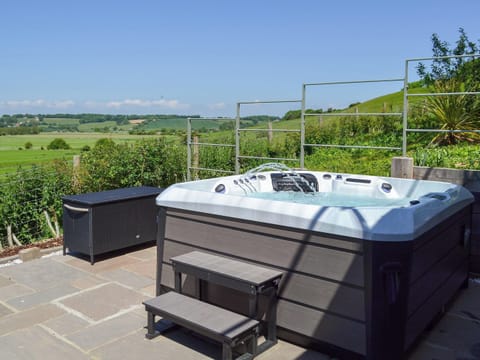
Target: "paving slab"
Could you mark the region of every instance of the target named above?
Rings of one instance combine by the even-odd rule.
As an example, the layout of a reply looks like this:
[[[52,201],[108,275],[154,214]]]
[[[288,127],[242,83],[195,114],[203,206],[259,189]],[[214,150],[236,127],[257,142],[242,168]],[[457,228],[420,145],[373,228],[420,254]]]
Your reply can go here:
[[[279,340],[277,344],[272,348],[256,357],[255,359],[262,360],[275,360],[279,359],[286,360],[290,359],[313,360],[329,360],[332,358],[329,356],[312,350],[308,350],[299,346],[280,340]]]
[[[54,287],[61,283],[65,283],[76,279],[85,276],[84,272],[78,270],[66,265],[50,260],[50,258],[41,258],[17,265],[2,268],[2,274],[3,276],[7,275],[11,280],[29,287],[36,290],[42,290],[50,287]]]
[[[480,321],[475,319],[468,319],[452,314],[446,314],[426,337],[426,341],[431,344],[435,344],[453,350],[456,359],[480,359]]]
[[[20,329],[27,328],[32,326],[54,318],[64,314],[64,311],[57,306],[50,304],[44,304],[36,307],[32,309],[10,314],[0,318],[0,336],[4,334],[12,332]]]
[[[418,346],[414,348],[411,354],[408,358],[408,360],[460,360],[457,359],[453,350],[446,347],[440,346],[436,344],[432,344],[425,342],[421,342]]]
[[[44,322],[42,324],[44,327],[49,329],[62,336],[68,335],[84,329],[90,325],[90,323],[83,319],[70,313],[65,314]]]
[[[19,310],[27,309],[41,304],[45,304],[53,301],[57,299],[76,292],[79,290],[67,284],[61,283],[57,285],[59,286],[52,287],[29,294],[24,295],[8,300],[7,303],[11,306]]]
[[[37,325],[0,337],[0,346],[1,358],[12,360],[16,359],[35,360],[42,360],[46,359],[53,360],[83,360],[91,358],[87,354],[50,334],[39,326]]]
[[[143,359],[170,360],[174,359],[191,360],[208,360],[221,358],[221,351],[220,346],[191,335],[182,330],[178,330],[169,331],[166,336],[159,336],[151,340],[145,339],[145,330],[139,330],[115,341],[95,349],[92,353],[93,356],[102,359]]]
[[[139,275],[154,279],[156,278],[156,259],[150,259],[152,260],[148,260],[134,263],[123,266],[123,269],[133,272]]]
[[[2,317],[10,314],[14,312],[11,309],[0,303],[0,318],[2,318]]]
[[[140,306],[146,297],[139,293],[115,283],[108,283],[92,289],[85,290],[59,301],[63,305],[78,312],[95,321],[98,321],[116,314],[127,309]]]
[[[3,287],[14,284],[14,283],[9,277],[1,276],[0,274],[0,288]]]
[[[156,285],[154,284],[152,285],[151,285],[141,289],[139,289],[140,292],[150,298],[155,297],[156,295]]]
[[[150,247],[136,251],[129,252],[127,256],[133,257],[140,260],[145,260],[156,259],[156,246],[150,246]]]
[[[115,269],[113,270],[104,272],[100,275],[105,278],[122,284],[130,288],[136,289],[140,289],[151,285],[156,282],[151,278],[141,275],[122,269]]]
[[[78,331],[67,336],[67,339],[81,348],[86,351],[90,351],[103,345],[110,343],[131,333],[142,329],[146,323],[146,317],[144,319],[132,313],[127,313],[122,315],[85,328]],[[125,358],[121,356],[117,358]]]
[[[468,289],[463,290],[452,305],[448,311],[451,314],[455,314],[459,316],[480,321],[480,283],[470,281]]]
[[[120,256],[108,258],[97,261],[92,266],[88,260],[71,256],[63,263],[69,265],[73,267],[93,274],[97,274],[102,272],[111,270],[125,266],[139,261],[132,257],[125,255]]]
[[[35,290],[29,287],[19,284],[14,283],[11,285],[5,286],[0,289],[0,301],[6,301],[10,299],[14,298],[31,294],[35,292]]]
[[[71,285],[77,288],[78,289],[83,290],[91,288],[96,287],[101,284],[104,284],[108,282],[108,280],[92,275],[88,274],[90,275],[76,279],[71,282]]]

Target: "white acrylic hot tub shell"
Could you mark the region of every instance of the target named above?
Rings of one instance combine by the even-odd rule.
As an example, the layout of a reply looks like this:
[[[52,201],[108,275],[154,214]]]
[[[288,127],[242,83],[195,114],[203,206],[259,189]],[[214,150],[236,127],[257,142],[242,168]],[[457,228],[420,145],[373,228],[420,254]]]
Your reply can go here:
[[[342,180],[330,180],[326,182],[322,180],[323,172],[306,172],[315,175],[319,180],[320,191],[330,188],[330,191],[336,191],[367,192],[371,195],[406,199],[406,206],[366,206],[354,207],[313,205],[248,197],[244,196],[245,191],[237,185],[233,185],[233,180],[242,179],[240,175],[181,183],[170,186],[157,197],[156,204],[163,207],[193,211],[313,231],[368,240],[395,241],[405,241],[412,240],[441,222],[473,201],[473,197],[464,187],[449,183],[380,177],[370,177],[342,174]],[[391,183],[394,191],[384,195],[371,188],[383,182]],[[344,181],[350,177],[370,179],[373,185],[353,184]],[[217,193],[213,190],[219,183],[227,185],[225,193]],[[446,199],[440,200],[424,195],[439,193]],[[415,205],[410,205],[407,199],[414,199],[420,202]],[[269,188],[258,182],[254,189]]]

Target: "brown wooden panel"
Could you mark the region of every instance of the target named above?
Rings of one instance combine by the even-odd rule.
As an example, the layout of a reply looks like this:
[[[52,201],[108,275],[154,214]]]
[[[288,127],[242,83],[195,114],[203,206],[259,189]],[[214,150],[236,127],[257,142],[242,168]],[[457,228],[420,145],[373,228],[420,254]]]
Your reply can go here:
[[[428,270],[421,278],[416,281],[414,285],[410,288],[407,313],[410,315],[416,311],[430,296],[435,293],[436,289],[440,287],[458,268],[463,263],[467,263],[467,253],[463,248],[457,247],[446,256]]]
[[[468,264],[464,262],[451,277],[447,279],[439,289],[407,320],[405,339],[405,350],[407,350],[413,343],[417,337],[428,325],[441,310],[443,306],[447,304],[454,296],[457,291],[467,279],[468,271]]]
[[[476,234],[480,234],[480,212],[476,213],[472,213],[472,232]]]
[[[327,342],[348,350],[365,355],[366,351],[366,335],[365,324],[360,323],[308,308],[300,306],[291,302],[280,300],[278,306],[278,326],[282,327],[324,342]]]
[[[363,289],[354,288],[340,284],[301,274],[290,273],[283,276],[279,289],[279,296],[283,298],[292,300],[316,308],[322,309],[361,321],[365,319],[364,293]],[[166,241],[165,246],[165,257],[168,258],[192,251],[195,248],[185,245]],[[173,271],[169,265],[168,283],[163,280],[166,275],[162,275],[162,284],[166,286],[173,287]]]
[[[471,220],[471,208],[472,207],[468,206],[454,214],[450,217],[437,225],[418,238],[414,242],[414,249],[420,248],[426,243],[436,238],[440,235],[441,237],[453,224],[461,223],[470,224]]]
[[[335,313],[361,321],[365,321],[365,314],[364,291],[363,289],[352,288],[344,285],[306,276],[299,274],[292,274],[290,278],[286,281],[281,282],[280,291],[280,295],[284,298],[288,299],[317,308],[324,309],[330,312]]]
[[[175,286],[174,283],[174,272],[172,266],[168,264],[163,264],[162,269],[162,279],[161,284],[173,290]],[[195,279],[190,276],[182,276],[182,293],[194,296],[195,292]]]
[[[230,255],[242,259],[249,259],[256,262],[286,269],[293,269],[297,271],[358,286],[363,286],[363,260],[362,256],[354,253],[287,240],[270,235],[265,227],[266,233],[248,232],[249,223],[242,223],[242,228],[223,227],[213,224],[172,217],[167,217],[166,239],[185,243],[201,249],[213,249],[217,252]]]
[[[343,249],[355,252],[363,252],[363,244],[362,240],[352,238],[327,236],[317,233],[312,234],[310,231],[289,228],[276,225],[266,224],[247,221],[243,221],[239,219],[230,219],[221,217],[181,211],[169,209],[167,213],[171,216],[188,219],[194,221],[204,222],[212,224],[216,226],[242,229],[246,231],[270,234],[272,237],[283,238],[300,241],[307,241],[312,244],[316,244]]]
[[[432,237],[420,247],[415,249],[412,258],[412,269],[411,271],[410,282],[414,283],[442,258],[446,256],[453,249],[463,243],[463,239],[465,222],[464,221],[451,224],[440,233],[433,237]]]

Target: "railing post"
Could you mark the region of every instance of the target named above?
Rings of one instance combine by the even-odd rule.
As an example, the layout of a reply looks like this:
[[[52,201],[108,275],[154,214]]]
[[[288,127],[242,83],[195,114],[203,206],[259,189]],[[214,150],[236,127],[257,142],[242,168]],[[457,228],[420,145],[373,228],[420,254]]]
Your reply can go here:
[[[198,142],[199,144],[199,139],[198,135],[194,135],[193,140],[193,166],[194,168],[198,168],[199,166],[199,147]],[[195,169],[193,173],[193,177],[195,180],[198,179],[198,171]]]
[[[391,177],[411,179],[413,178],[413,158],[407,157],[394,157],[393,159],[392,157],[391,170]]]
[[[306,84],[302,84],[302,89],[301,110],[301,118],[300,139],[300,168],[304,170],[305,163],[304,165],[305,149],[305,112],[306,98],[305,100],[306,94]]]
[[[73,163],[72,180],[72,184],[74,189],[78,189],[77,188],[79,184],[79,173],[81,161],[81,156],[79,155],[74,155],[73,158]]]
[[[268,143],[271,144],[273,140],[273,130],[271,129],[273,129],[272,125],[273,126],[271,121],[268,121]]]
[[[239,174],[240,172],[240,104],[241,105],[238,101],[236,111],[235,132],[235,174]]]

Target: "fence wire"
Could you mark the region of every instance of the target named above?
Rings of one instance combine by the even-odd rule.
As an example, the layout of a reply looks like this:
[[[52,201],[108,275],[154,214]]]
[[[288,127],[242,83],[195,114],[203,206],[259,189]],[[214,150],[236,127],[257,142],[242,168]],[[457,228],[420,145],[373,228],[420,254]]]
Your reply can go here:
[[[0,244],[2,248],[14,245],[23,245],[38,241],[61,236],[62,208],[62,196],[72,192],[72,168],[70,163],[63,166],[33,166],[28,169],[20,169],[16,172],[5,176],[0,182],[0,195],[2,200],[0,204]]]

